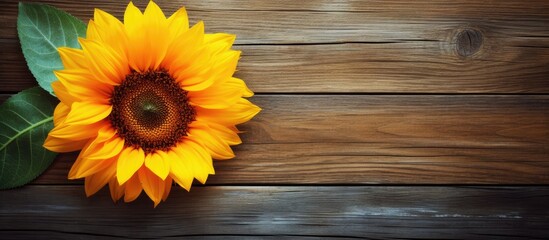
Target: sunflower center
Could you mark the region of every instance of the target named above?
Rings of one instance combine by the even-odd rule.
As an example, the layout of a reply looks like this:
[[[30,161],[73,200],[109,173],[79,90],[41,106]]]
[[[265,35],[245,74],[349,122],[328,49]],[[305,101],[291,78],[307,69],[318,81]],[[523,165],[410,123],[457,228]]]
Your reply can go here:
[[[195,109],[189,104],[186,91],[182,89],[168,73],[162,69],[158,71],[150,71],[142,73],[137,72],[133,72],[127,75],[125,79],[120,85],[115,87],[111,100],[113,108],[109,118],[118,135],[125,140],[127,146],[139,147],[148,153],[154,152],[157,150],[167,150],[175,145],[183,137],[187,135],[188,126],[195,118]]]

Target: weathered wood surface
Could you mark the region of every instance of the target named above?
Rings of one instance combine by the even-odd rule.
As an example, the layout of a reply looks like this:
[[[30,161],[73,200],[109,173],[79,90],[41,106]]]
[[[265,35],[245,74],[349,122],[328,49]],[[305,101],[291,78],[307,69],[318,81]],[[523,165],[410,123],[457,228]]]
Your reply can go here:
[[[223,31],[238,34],[237,49],[244,50],[238,76],[247,80],[251,88],[258,92],[366,92],[495,93],[549,93],[549,87],[549,27],[549,8],[546,1],[531,1],[527,4],[510,1],[500,1],[493,3],[486,1],[416,1],[412,4],[406,1],[318,1],[300,2],[263,0],[259,1],[214,1],[206,3],[199,1],[186,1],[192,21],[205,20],[208,32]],[[17,1],[0,2],[1,19],[0,40],[4,46],[0,60],[0,77],[3,91],[15,91],[34,85],[32,78],[24,63],[16,38]],[[41,1],[61,8],[86,21],[92,17],[93,12],[91,8],[82,7],[79,1]],[[107,10],[121,18],[126,3],[122,1],[87,1],[87,5]],[[158,1],[167,13],[171,13],[183,4],[177,1]],[[138,6],[144,7],[147,1],[135,1]]]
[[[450,95],[439,96],[423,95],[419,96],[387,95],[260,95],[252,100],[264,109],[253,121],[242,126],[244,144],[236,147],[237,159],[215,162],[217,175],[208,179],[211,184],[247,184],[251,183],[274,184],[370,184],[379,183],[402,184],[487,184],[549,184],[549,96],[519,95],[494,96]],[[37,183],[59,184],[66,183],[67,172],[75,158],[75,153],[62,156],[47,173],[42,176]]]
[[[215,162],[217,174],[210,177],[206,186],[193,188],[190,194],[175,188],[168,200],[155,209],[145,196],[130,204],[113,205],[105,189],[93,197],[86,199],[81,181],[65,180],[75,154],[62,154],[45,174],[25,188],[0,192],[0,239],[110,239],[123,237],[142,238],[293,238],[454,239],[543,239],[549,236],[549,3],[545,0],[527,1],[423,0],[419,1],[325,0],[292,1],[202,0],[178,1],[158,0],[158,4],[169,14],[185,4],[193,23],[203,19],[209,32],[223,31],[238,34],[235,48],[243,51],[238,73],[257,94],[252,100],[264,109],[254,120],[242,126],[244,144],[236,147],[237,159]],[[24,61],[16,36],[17,1],[0,1],[0,101],[18,91],[36,85]],[[56,6],[86,21],[93,16],[93,6],[108,11],[120,18],[127,2],[104,0],[81,1],[65,0],[46,0],[41,2]],[[143,9],[149,0],[133,2]]]
[[[545,187],[379,187],[248,187],[244,186],[198,187],[188,193],[181,189],[174,189],[169,199],[153,210],[150,200],[142,198],[131,204],[113,204],[106,190],[88,199],[82,199],[83,189],[78,186],[28,186],[21,189],[5,192],[0,195],[0,234],[16,234],[25,237],[32,233],[31,238],[49,236],[67,239],[106,237],[130,237],[142,239],[159,238],[178,238],[190,236],[206,236],[221,238],[226,236],[241,237],[285,236],[290,237],[323,237],[399,239],[404,235],[416,239],[490,239],[497,238],[516,239],[520,237],[532,239],[546,237],[549,233],[549,211],[546,207],[549,196],[549,188]]]

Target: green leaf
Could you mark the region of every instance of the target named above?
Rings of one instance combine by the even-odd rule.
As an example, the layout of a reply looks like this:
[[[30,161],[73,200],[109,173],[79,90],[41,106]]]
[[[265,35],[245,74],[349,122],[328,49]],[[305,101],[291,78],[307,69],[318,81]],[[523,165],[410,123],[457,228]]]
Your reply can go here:
[[[63,46],[74,48],[80,48],[78,41],[78,37],[85,37],[86,30],[86,26],[82,21],[63,11],[44,4],[19,3],[19,13],[17,21],[17,28],[23,52],[29,68],[41,87],[53,95],[51,83],[57,79],[52,71],[62,69],[63,67],[57,48]]]
[[[49,151],[42,146],[48,133],[53,127],[53,111],[58,102],[55,98],[51,96],[46,92],[38,87],[34,87],[23,91],[7,99],[0,107],[0,189],[4,189],[16,187],[23,185],[31,181],[41,174],[52,162],[57,154]]]

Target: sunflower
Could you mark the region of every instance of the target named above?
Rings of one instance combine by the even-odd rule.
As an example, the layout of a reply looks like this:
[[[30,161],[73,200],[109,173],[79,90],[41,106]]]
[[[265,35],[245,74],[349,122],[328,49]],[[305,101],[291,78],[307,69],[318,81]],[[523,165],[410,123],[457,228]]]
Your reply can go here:
[[[88,197],[108,184],[114,202],[123,197],[126,202],[135,200],[143,190],[156,205],[167,197],[174,182],[189,191],[195,178],[204,185],[209,174],[215,174],[211,159],[229,159],[235,156],[230,146],[242,143],[235,125],[248,121],[259,112],[259,108],[244,98],[253,96],[243,80],[233,77],[241,52],[230,49],[236,36],[224,33],[204,34],[204,24],[200,22],[189,28],[188,18],[185,9],[181,8],[168,18],[152,0],[143,13],[130,2],[125,10],[123,22],[96,8],[93,19],[89,21],[86,38],[78,38],[82,49],[60,47],[58,51],[65,69],[54,72],[58,80],[52,83],[54,91],[60,101],[54,112],[54,126],[44,144],[47,149],[57,152],[68,152],[81,150],[69,173],[69,179],[85,178],[85,190]]]

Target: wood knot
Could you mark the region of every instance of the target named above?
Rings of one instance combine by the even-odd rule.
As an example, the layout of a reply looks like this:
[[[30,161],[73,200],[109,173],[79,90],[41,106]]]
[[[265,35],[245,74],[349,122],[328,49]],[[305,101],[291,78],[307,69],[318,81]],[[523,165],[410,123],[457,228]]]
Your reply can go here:
[[[465,57],[471,56],[480,50],[483,43],[483,35],[481,31],[475,29],[467,28],[469,29],[464,29],[458,32],[456,36],[456,50],[459,55]]]

